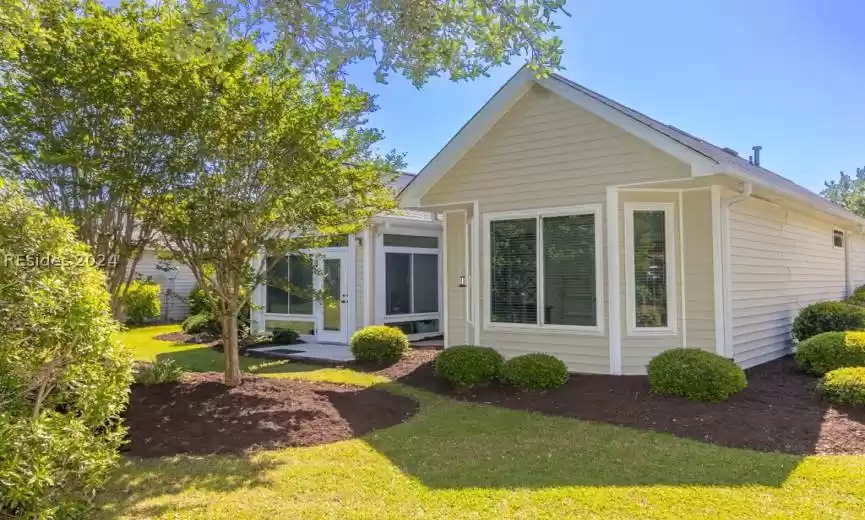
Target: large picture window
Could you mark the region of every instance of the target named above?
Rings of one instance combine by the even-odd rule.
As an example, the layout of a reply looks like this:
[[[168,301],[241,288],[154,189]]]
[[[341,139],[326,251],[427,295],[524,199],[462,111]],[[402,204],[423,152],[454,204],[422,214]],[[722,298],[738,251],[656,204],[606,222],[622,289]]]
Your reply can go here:
[[[637,334],[675,333],[675,322],[674,229],[672,223],[672,204],[625,204],[625,210],[627,267],[628,315],[629,334]]]
[[[495,215],[488,217],[489,257],[489,323],[494,325],[562,328],[595,332],[602,331],[600,272],[600,258],[599,254],[601,239],[599,207],[592,207],[539,211],[529,215]]]
[[[279,258],[269,257],[267,260],[268,264],[266,300],[266,312],[276,314],[313,315],[313,270],[309,260],[296,254],[288,257]],[[292,292],[285,289],[296,288]]]
[[[438,312],[439,294],[438,273],[439,275],[438,254],[399,252],[386,252],[385,257],[385,307],[387,315],[421,314]]]

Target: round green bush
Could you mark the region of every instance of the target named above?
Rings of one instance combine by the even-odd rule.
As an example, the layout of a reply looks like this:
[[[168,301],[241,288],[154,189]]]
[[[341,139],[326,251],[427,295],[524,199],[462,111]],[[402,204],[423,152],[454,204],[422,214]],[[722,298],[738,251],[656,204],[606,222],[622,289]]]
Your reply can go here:
[[[501,370],[501,378],[504,383],[522,390],[540,390],[557,388],[563,385],[569,377],[566,365],[556,357],[541,353],[532,353],[511,358],[504,363]]]
[[[795,339],[802,341],[824,332],[859,330],[865,329],[865,308],[843,302],[831,301],[825,301],[812,304],[802,309],[794,320],[792,332]]]
[[[190,315],[208,313],[216,315],[217,311],[217,303],[216,299],[209,295],[201,288],[199,284],[196,284],[187,296],[187,302]]]
[[[837,404],[865,405],[865,367],[860,366],[835,369],[827,373],[817,387],[818,392],[828,401]]]
[[[744,371],[731,360],[710,352],[691,348],[678,348],[666,351],[654,357],[648,365],[648,374],[651,387],[653,392],[660,395],[672,395],[694,400],[711,401],[718,402],[727,400],[730,396],[746,388],[747,380]]]
[[[350,342],[351,352],[358,361],[380,363],[394,363],[407,354],[410,349],[409,341],[405,333],[398,328],[380,325],[366,327],[356,332],[352,337]]]
[[[504,361],[502,356],[492,348],[479,346],[463,345],[446,348],[437,356],[435,364],[435,375],[449,381],[452,385],[462,388],[486,385],[498,379]]]
[[[299,343],[299,333],[293,329],[285,328],[275,328],[271,334],[271,341],[273,344],[292,345]]]
[[[822,375],[828,372],[839,368],[861,366],[865,366],[865,332],[825,332],[812,337],[798,344],[796,348],[795,357],[797,362],[802,370],[814,375]]]
[[[132,357],[118,340],[119,328],[112,315],[103,273],[92,263],[92,250],[76,240],[74,226],[66,219],[48,216],[27,199],[0,181],[0,251],[13,261],[0,262],[0,518],[88,518],[87,508],[118,460],[126,431],[121,417],[127,403],[132,374]]]
[[[123,312],[129,323],[137,325],[144,324],[156,320],[160,317],[161,307],[161,289],[159,285],[150,280],[133,280],[127,288],[122,300],[122,306]]]
[[[188,334],[202,334],[215,335],[219,334],[221,327],[218,319],[213,315],[209,313],[201,313],[188,316],[182,323],[181,327],[184,332]]]

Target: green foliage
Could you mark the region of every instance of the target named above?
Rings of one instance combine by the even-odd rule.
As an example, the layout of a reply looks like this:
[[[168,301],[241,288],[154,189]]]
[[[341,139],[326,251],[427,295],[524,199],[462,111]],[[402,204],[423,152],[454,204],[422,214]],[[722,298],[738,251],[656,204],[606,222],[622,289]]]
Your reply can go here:
[[[134,381],[139,384],[148,385],[176,382],[180,380],[184,372],[183,368],[177,365],[173,359],[167,359],[151,362],[137,362],[134,371]]]
[[[161,290],[159,285],[149,280],[133,280],[129,285],[123,297],[123,311],[129,322],[136,325],[150,322],[159,318],[161,310]]]
[[[844,331],[865,329],[865,309],[847,303],[835,301],[825,301],[812,304],[802,309],[794,320],[792,332],[795,339],[802,341],[821,333],[831,331]]]
[[[182,330],[188,334],[201,334],[214,335],[219,334],[221,328],[218,318],[208,313],[201,313],[188,316],[182,323]]]
[[[865,217],[865,168],[857,168],[855,177],[846,174],[842,171],[838,180],[827,181],[821,195],[833,202],[855,213],[861,217]]]
[[[467,388],[475,386],[484,386],[498,379],[503,365],[503,357],[492,348],[478,346],[464,345],[446,348],[437,356],[435,364],[435,375],[445,379],[455,386],[461,388]]]
[[[293,345],[299,343],[299,333],[293,329],[285,328],[277,328],[272,331],[272,337],[271,339],[274,344],[282,344]]]
[[[15,189],[0,183],[0,250],[3,256],[0,266],[0,378],[0,511],[30,518],[62,518],[84,510],[116,461],[125,433],[120,417],[127,403],[131,372],[131,357],[118,341],[118,326],[111,316],[103,274],[89,262],[90,250],[76,240],[74,227],[65,219],[47,216]]]
[[[381,325],[373,325],[364,328],[354,333],[350,341],[351,352],[358,361],[382,363],[396,363],[409,352],[410,347],[407,335],[398,328]]]
[[[837,404],[865,405],[865,366],[859,366],[834,369],[826,374],[818,385],[817,390],[822,396],[830,402]]]
[[[664,352],[654,357],[648,365],[648,375],[652,391],[660,395],[669,395],[678,396],[693,400],[714,401],[725,401],[732,395],[748,387],[745,372],[732,361],[713,353],[693,348],[676,348]]]
[[[820,375],[839,368],[861,366],[865,366],[865,332],[825,332],[812,337],[798,344],[796,348],[795,357],[801,369],[811,374]]]
[[[199,284],[196,284],[190,292],[187,298],[187,301],[190,314],[197,314],[208,313],[214,315],[217,313],[218,303],[217,299],[210,293],[203,290]]]
[[[501,378],[504,383],[522,390],[541,390],[558,388],[566,382],[569,376],[566,365],[556,357],[541,353],[532,353],[511,358],[504,363],[501,370]]]
[[[160,213],[172,176],[187,172],[185,139],[201,100],[200,70],[208,66],[200,60],[181,59],[175,51],[193,36],[177,32],[179,26],[193,28],[196,24],[184,22],[185,10],[170,1],[157,3],[134,0],[109,8],[100,3],[80,0],[54,0],[34,3],[8,0],[0,9],[23,16],[0,16],[0,152],[0,167],[5,174],[24,183],[28,195],[44,207],[72,219],[79,239],[88,245],[95,261],[105,272],[114,312],[119,315],[122,292],[141,253],[154,236],[156,215]]]

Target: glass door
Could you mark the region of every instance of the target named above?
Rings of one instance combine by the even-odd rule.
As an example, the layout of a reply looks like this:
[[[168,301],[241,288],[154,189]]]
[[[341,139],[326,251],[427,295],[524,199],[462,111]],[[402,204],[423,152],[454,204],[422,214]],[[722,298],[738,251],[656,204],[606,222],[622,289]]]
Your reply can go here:
[[[348,313],[349,309],[348,272],[348,252],[328,252],[323,255],[321,262],[321,286],[324,297],[318,304],[317,334],[317,340],[326,343],[348,343]]]

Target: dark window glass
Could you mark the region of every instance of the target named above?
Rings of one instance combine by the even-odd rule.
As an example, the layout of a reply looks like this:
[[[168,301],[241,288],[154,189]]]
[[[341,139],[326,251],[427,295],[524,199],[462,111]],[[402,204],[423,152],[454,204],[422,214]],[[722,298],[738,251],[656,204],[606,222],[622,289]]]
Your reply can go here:
[[[836,229],[833,233],[833,243],[835,247],[844,248],[844,232]]]
[[[501,323],[537,324],[537,219],[524,219],[504,220],[491,222],[490,236],[491,286],[491,321]]]
[[[291,255],[289,264],[290,266],[289,272],[290,282],[289,309],[291,314],[311,315],[313,312],[313,269],[308,259],[297,255]]]
[[[595,235],[595,215],[589,214],[568,216],[546,217],[542,218],[543,232],[544,292],[544,324],[584,326],[595,326],[597,322],[596,310]]]
[[[438,238],[434,237],[390,234],[385,234],[383,238],[383,242],[385,246],[420,248],[438,248]]]
[[[385,268],[386,272],[385,281],[386,303],[386,313],[390,315],[395,314],[411,314],[411,255],[404,253],[386,253],[386,263]]]
[[[284,257],[277,259],[273,257],[267,257],[267,264],[268,268],[267,277],[266,312],[271,313],[288,314],[288,294],[284,289],[288,281],[288,264]]]
[[[668,326],[667,263],[666,253],[665,216],[664,211],[633,211],[634,243],[634,277],[636,327],[655,328]]]
[[[439,289],[438,276],[438,255],[432,254],[413,254],[413,308],[412,313],[429,313],[438,311],[438,293]]]

